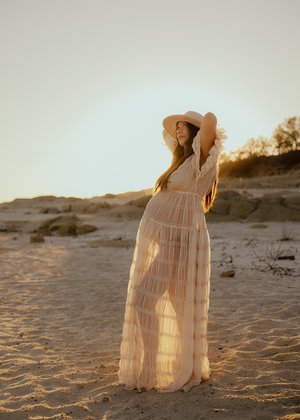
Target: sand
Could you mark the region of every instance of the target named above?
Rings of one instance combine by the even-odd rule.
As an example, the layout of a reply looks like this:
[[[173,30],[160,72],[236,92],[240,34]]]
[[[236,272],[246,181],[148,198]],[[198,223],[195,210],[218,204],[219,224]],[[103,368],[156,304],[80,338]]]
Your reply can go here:
[[[238,221],[208,223],[212,252],[212,270],[208,330],[209,358],[212,370],[211,378],[188,392],[161,394],[153,390],[148,392],[127,391],[117,381],[119,350],[129,272],[139,220],[107,217],[100,214],[79,214],[83,221],[98,227],[97,231],[75,237],[46,236],[43,243],[30,243],[32,226],[55,215],[38,214],[39,200],[11,206],[2,206],[0,213],[0,225],[12,221],[22,222],[15,231],[0,231],[0,295],[1,309],[0,342],[0,419],[178,419],[300,419],[299,351],[300,347],[299,280],[300,222],[283,223],[270,221],[261,223]],[[227,273],[232,271],[233,277],[221,277]],[[278,255],[292,259],[277,260]],[[121,203],[129,201],[126,196]]]

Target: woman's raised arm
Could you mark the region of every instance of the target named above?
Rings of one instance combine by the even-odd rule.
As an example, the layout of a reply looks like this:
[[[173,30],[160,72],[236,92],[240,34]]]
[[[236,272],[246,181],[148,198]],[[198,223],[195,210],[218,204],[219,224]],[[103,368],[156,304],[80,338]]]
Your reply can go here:
[[[209,151],[213,145],[216,138],[217,117],[211,112],[209,112],[204,115],[203,121],[201,123],[200,137],[201,155],[201,164],[203,164],[206,160],[208,156],[209,152]]]

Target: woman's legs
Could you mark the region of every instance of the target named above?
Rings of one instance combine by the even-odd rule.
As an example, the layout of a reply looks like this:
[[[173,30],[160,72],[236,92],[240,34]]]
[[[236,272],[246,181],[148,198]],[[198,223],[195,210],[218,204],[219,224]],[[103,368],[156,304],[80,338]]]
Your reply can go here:
[[[174,280],[170,285],[168,289],[169,298],[172,305],[176,314],[176,317],[178,329],[180,336],[182,336],[183,332],[183,325],[184,306],[183,301],[184,303],[184,298],[185,288],[183,284],[178,285],[174,278],[171,280]],[[181,290],[178,289],[180,288]]]
[[[169,286],[168,291],[169,297],[177,317],[177,324],[180,337],[180,340],[182,340],[182,348],[184,348],[185,335],[187,332],[183,326],[185,306],[187,289],[188,258],[186,258],[186,253],[183,252],[183,246],[178,238],[178,244],[175,249],[175,255],[173,268]],[[193,367],[190,378],[187,382],[188,383],[196,378],[195,372]],[[182,355],[178,355],[180,361],[177,366],[179,370],[180,368],[182,359]],[[191,306],[194,303],[190,303]]]
[[[171,269],[171,276],[169,280],[168,291],[169,297],[173,307],[176,314],[178,329],[181,337],[183,331],[182,323],[183,321],[184,301],[186,284],[185,283],[186,279],[185,276],[186,270],[182,265],[188,263],[182,260],[182,253],[180,237],[178,237],[175,243],[174,250],[174,254],[173,263]]]
[[[149,270],[144,277],[137,289],[135,300],[135,306],[140,325],[144,348],[144,354],[143,365],[140,378],[142,383],[146,385],[154,386],[156,381],[156,377],[155,373],[156,369],[156,362],[159,340],[159,319],[155,309],[157,301],[166,290],[167,286],[166,280],[160,278],[155,276],[159,262],[156,257]]]

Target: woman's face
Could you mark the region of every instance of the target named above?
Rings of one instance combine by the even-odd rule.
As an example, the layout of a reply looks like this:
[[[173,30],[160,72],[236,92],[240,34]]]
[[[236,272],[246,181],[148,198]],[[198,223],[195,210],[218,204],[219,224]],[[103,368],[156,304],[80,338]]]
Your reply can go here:
[[[188,126],[186,122],[182,121],[178,121],[176,125],[176,137],[180,145],[183,146],[189,139],[190,135],[190,131]]]

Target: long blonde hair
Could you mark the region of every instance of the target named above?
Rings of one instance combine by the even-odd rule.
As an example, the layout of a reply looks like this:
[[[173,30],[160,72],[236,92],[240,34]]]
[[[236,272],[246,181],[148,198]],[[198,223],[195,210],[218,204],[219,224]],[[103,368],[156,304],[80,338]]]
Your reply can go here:
[[[189,130],[189,138],[185,146],[186,147],[181,146],[178,141],[177,147],[174,150],[171,164],[169,168],[163,173],[159,177],[156,181],[154,188],[152,190],[153,197],[158,191],[167,189],[168,180],[171,174],[190,156],[194,153],[192,146],[193,140],[197,133],[199,128],[193,125],[194,124],[187,123]],[[218,180],[218,171],[217,176],[213,183],[212,187],[209,193],[204,196],[202,200],[203,208],[205,213],[209,212],[210,208],[211,208],[216,197]]]

